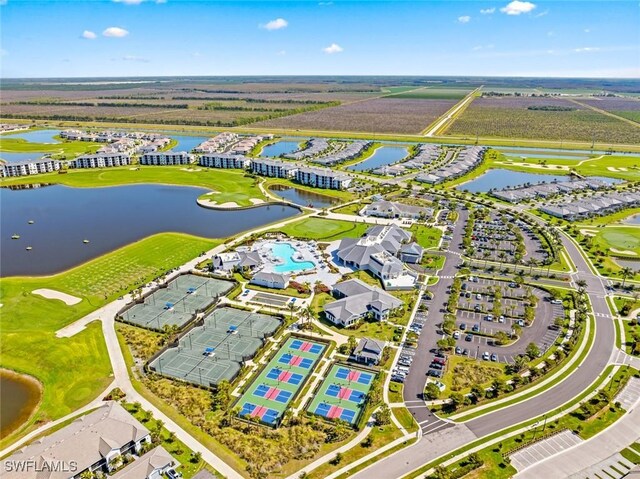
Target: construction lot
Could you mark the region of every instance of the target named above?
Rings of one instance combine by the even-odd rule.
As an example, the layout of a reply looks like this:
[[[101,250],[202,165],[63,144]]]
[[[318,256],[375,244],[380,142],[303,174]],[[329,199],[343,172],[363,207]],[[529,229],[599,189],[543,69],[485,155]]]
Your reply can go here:
[[[232,380],[239,372],[243,362],[253,357],[264,344],[264,340],[275,332],[282,322],[276,317],[226,307],[217,309],[203,319],[202,324],[194,327],[179,340],[177,346],[169,348],[149,364],[150,369],[160,374],[207,387],[212,387],[222,380]]]
[[[127,322],[143,328],[161,330],[166,326],[176,326],[180,328],[184,326],[200,312],[205,310],[216,302],[218,298],[233,288],[233,282],[208,277],[188,274],[178,276],[178,277],[144,298],[144,302],[135,304],[121,314],[122,319]]]

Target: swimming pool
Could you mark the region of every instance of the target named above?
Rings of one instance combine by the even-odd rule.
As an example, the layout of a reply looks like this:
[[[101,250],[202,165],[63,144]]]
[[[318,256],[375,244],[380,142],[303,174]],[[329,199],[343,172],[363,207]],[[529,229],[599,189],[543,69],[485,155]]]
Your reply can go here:
[[[271,249],[274,256],[283,261],[283,264],[276,265],[273,267],[273,271],[279,273],[286,273],[315,268],[315,263],[308,261],[298,261],[293,258],[297,251],[290,243],[278,243],[273,245]]]

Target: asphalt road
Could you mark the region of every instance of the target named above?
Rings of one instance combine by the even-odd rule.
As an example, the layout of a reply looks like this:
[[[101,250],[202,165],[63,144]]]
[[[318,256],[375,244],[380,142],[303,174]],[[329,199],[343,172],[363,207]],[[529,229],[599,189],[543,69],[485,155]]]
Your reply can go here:
[[[426,463],[471,441],[475,437],[480,438],[550,411],[571,400],[590,385],[606,367],[615,345],[615,333],[613,321],[605,298],[606,292],[604,279],[594,275],[578,249],[572,241],[563,234],[560,239],[579,272],[573,275],[574,281],[583,280],[587,282],[586,292],[589,294],[596,319],[596,327],[594,343],[582,365],[560,384],[531,399],[486,415],[448,429],[425,435],[415,444],[374,464],[376,479],[392,479],[399,478]],[[369,479],[373,471],[366,469],[352,476],[359,479]],[[407,388],[405,395],[415,392],[416,384]],[[438,321],[434,314],[429,321]],[[407,380],[406,387],[412,382]],[[439,296],[441,302],[443,297]]]
[[[430,350],[436,347],[436,343],[439,338],[432,334],[434,324],[440,324],[444,319],[444,300],[448,297],[448,293],[462,260],[459,255],[464,229],[468,216],[468,211],[460,211],[460,219],[456,222],[450,243],[449,250],[445,253],[446,259],[443,269],[439,273],[440,279],[437,284],[427,289],[433,294],[433,298],[429,303],[429,311],[423,332],[419,339],[413,362],[404,384],[403,397],[407,407],[422,430],[423,434],[453,426],[451,423],[441,420],[430,411],[424,402],[423,393],[426,380],[426,373],[434,356]]]

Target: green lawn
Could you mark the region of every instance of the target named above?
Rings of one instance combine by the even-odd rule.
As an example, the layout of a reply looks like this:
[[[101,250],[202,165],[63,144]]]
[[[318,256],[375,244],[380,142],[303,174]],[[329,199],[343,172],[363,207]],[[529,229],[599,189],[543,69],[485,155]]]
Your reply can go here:
[[[424,248],[432,248],[437,247],[439,243],[442,236],[442,230],[435,228],[423,225],[417,224],[411,225],[410,231],[415,237],[418,244]]]
[[[370,322],[362,320],[352,327],[348,328],[339,327],[324,318],[324,315],[321,315],[320,322],[326,327],[340,334],[349,336],[353,336],[357,338],[368,337],[391,342],[395,335],[395,326],[385,322],[374,321]]]
[[[389,383],[389,392],[388,394],[389,398],[389,402],[393,403],[398,402],[403,402],[403,384],[394,382],[393,381]]]
[[[95,153],[102,145],[98,143],[78,141],[63,141],[60,143],[35,143],[19,138],[10,138],[0,134],[0,157],[2,156],[1,152],[14,153],[28,153],[28,152],[52,154],[55,159],[63,159],[67,160],[83,154]]]
[[[55,338],[55,331],[81,318],[136,286],[147,282],[167,270],[180,265],[219,243],[219,240],[210,240],[172,233],[153,236],[107,254],[61,274],[45,277],[13,277],[0,279],[0,297],[3,304],[0,316],[0,339],[3,351],[0,361],[0,366],[34,376],[44,385],[43,400],[32,422],[56,419],[70,413],[96,397],[111,381],[111,367],[99,322],[92,323],[83,331],[70,338]],[[51,300],[31,293],[37,288],[50,288],[82,298],[80,303],[69,307],[59,300]]]
[[[575,167],[576,171],[582,175],[591,176],[606,176],[631,181],[640,181],[640,157],[634,156],[616,156],[611,155],[580,162],[580,165]]]
[[[128,412],[139,421],[148,429],[153,432],[158,431],[158,427],[161,426],[159,430],[159,436],[161,439],[160,445],[170,453],[179,464],[176,470],[181,473],[184,479],[189,479],[202,469],[205,468],[211,472],[213,472],[204,460],[200,458],[196,459],[193,455],[193,451],[177,438],[171,436],[169,431],[165,427],[160,425],[156,419],[151,416],[147,416],[145,412],[142,408],[137,408],[133,403],[124,403],[123,405]]]
[[[624,256],[628,255],[633,256],[640,255],[640,228],[633,226],[612,226],[599,229],[598,233],[593,240],[595,245],[603,249],[615,249],[614,253],[618,253]],[[630,251],[636,254],[627,254],[621,252]]]
[[[418,430],[418,426],[413,417],[407,408],[403,407],[392,408],[393,414],[403,427],[409,432],[414,432]]]
[[[318,217],[309,217],[296,222],[290,223],[284,227],[277,230],[291,237],[306,239],[311,239],[328,242],[347,237],[356,238],[361,237],[370,225],[363,223],[355,223],[344,221],[325,219]]]
[[[257,179],[247,176],[240,170],[228,170],[208,168],[201,168],[191,165],[191,167],[179,166],[139,166],[139,169],[130,169],[134,167],[118,167],[103,169],[88,169],[70,170],[65,174],[52,173],[27,177],[4,179],[0,180],[0,185],[36,183],[59,183],[76,187],[97,187],[145,183],[168,184],[199,187],[206,188],[216,193],[203,196],[220,204],[227,202],[235,202],[241,206],[248,206],[252,204],[250,198],[265,199],[257,185]]]

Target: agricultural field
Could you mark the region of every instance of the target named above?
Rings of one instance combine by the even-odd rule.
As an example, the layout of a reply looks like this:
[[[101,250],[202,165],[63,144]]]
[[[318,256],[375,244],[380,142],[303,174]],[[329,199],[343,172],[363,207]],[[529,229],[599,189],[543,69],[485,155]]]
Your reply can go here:
[[[428,87],[416,89],[411,88],[406,91],[395,93],[392,94],[394,99],[418,99],[441,100],[461,100],[473,89],[469,88],[449,88]]]
[[[383,97],[304,113],[291,116],[255,123],[254,127],[300,129],[305,130],[320,130],[382,133],[417,134],[456,104],[458,100],[452,99],[431,99],[399,98],[395,96]]]
[[[640,144],[640,129],[626,122],[597,112],[572,102],[560,98],[528,97],[496,97],[494,98],[478,98],[459,116],[445,133],[450,136],[473,136],[499,138],[521,138],[541,140],[567,140],[590,141],[605,143]]]
[[[632,98],[600,98],[578,99],[580,103],[594,107],[634,121],[640,123],[640,100]]]

